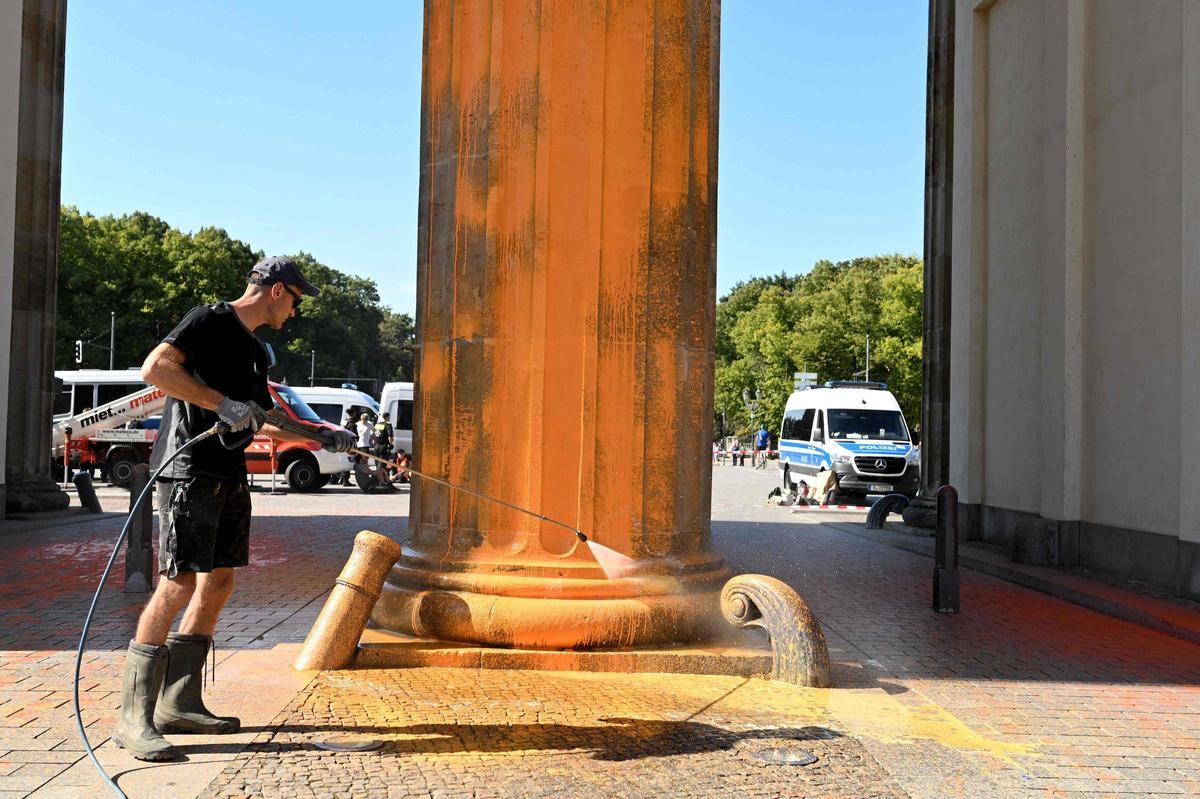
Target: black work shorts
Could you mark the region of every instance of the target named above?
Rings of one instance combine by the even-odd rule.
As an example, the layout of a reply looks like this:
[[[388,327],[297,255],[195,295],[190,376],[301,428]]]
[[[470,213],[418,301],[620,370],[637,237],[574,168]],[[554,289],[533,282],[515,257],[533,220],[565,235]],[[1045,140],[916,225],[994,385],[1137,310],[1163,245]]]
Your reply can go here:
[[[217,568],[246,566],[249,561],[249,533],[251,513],[251,502],[248,488],[244,482],[228,482],[202,475],[183,480],[160,482],[157,486],[160,522],[159,547],[159,573],[171,579],[179,572],[210,572]]]

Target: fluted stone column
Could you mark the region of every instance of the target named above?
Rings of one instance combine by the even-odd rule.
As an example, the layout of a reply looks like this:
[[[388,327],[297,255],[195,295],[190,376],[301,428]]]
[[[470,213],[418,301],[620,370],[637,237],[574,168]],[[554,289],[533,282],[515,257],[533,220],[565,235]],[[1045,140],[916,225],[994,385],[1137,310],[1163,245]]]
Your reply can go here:
[[[582,544],[567,530],[419,479],[413,493],[410,539],[375,608],[374,621],[390,629],[453,640],[541,648],[609,647],[692,640],[720,619],[716,599],[727,570],[710,547],[710,465],[715,296],[719,0],[633,0],[603,4],[545,0],[426,0],[418,261],[417,468],[577,526],[603,549]]]
[[[1,12],[3,27],[0,61],[0,164],[0,327],[0,394],[5,404],[3,439],[5,496],[3,503],[8,512],[50,510],[67,506],[68,498],[49,477],[49,462],[59,214],[66,0],[26,0],[7,4]]]
[[[907,524],[929,528],[936,525],[936,491],[949,482],[951,278],[954,80],[954,17],[956,0],[929,0],[925,198],[923,356],[923,389],[921,423],[922,480],[920,494],[903,512]]]

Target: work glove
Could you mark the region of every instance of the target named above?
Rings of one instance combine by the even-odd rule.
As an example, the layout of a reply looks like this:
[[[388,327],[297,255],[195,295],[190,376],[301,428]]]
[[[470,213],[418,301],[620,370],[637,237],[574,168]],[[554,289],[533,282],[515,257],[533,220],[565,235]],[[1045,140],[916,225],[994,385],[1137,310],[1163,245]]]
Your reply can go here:
[[[356,437],[348,431],[343,429],[331,430],[333,429],[323,428],[320,433],[323,443],[323,449],[330,452],[339,453],[343,453],[348,451],[354,447],[356,443]]]
[[[230,432],[240,432],[246,430],[257,431],[265,419],[265,412],[254,402],[242,402],[225,397],[219,405],[216,412],[221,421],[228,425]]]

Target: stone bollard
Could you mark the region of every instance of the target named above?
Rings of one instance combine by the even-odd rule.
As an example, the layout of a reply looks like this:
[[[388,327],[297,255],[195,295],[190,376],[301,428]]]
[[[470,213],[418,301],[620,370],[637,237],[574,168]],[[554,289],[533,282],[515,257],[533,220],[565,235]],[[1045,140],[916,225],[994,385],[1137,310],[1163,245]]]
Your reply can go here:
[[[393,540],[370,531],[362,531],[356,536],[352,553],[338,578],[331,594],[309,633],[302,649],[292,668],[299,670],[330,670],[347,668],[352,664],[357,645],[388,573],[401,555],[400,545]]]
[[[738,627],[756,627],[765,630],[770,638],[773,666],[770,678],[806,687],[828,688],[831,684],[831,668],[827,644],[820,623],[807,604],[794,589],[776,578],[755,574],[747,574],[731,578],[723,587],[720,599],[722,613],[727,621]]]
[[[79,471],[73,478],[80,501],[81,505],[93,513],[98,513],[102,512],[102,508],[98,499],[91,481],[91,477],[89,473],[85,471]]]

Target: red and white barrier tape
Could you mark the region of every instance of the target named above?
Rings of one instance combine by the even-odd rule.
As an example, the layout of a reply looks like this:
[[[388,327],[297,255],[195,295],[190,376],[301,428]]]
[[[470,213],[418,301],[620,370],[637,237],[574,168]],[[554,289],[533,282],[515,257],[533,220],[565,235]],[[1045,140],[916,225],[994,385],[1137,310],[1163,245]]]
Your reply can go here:
[[[871,506],[861,505],[821,505],[817,506],[809,505],[797,505],[792,507],[792,513],[797,513],[803,510],[806,511],[869,511]]]

